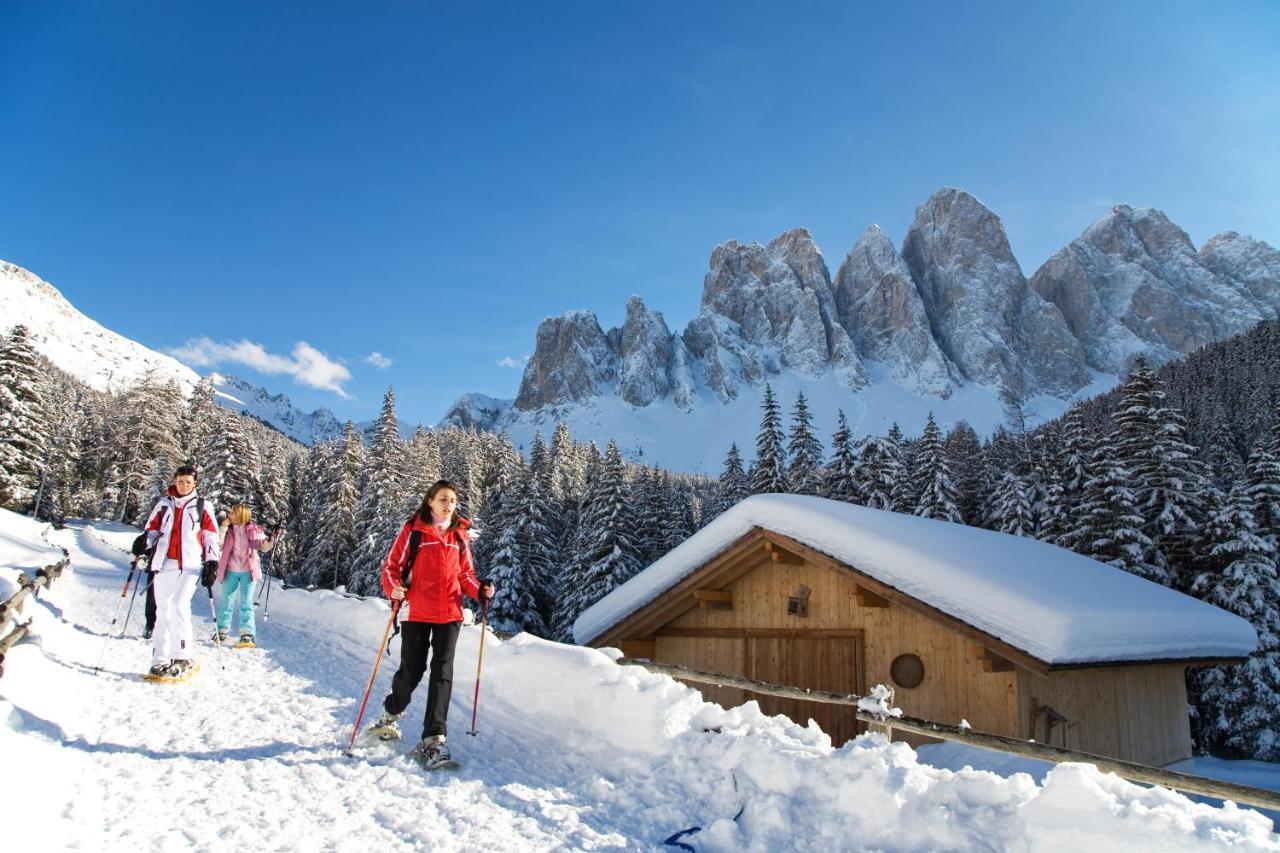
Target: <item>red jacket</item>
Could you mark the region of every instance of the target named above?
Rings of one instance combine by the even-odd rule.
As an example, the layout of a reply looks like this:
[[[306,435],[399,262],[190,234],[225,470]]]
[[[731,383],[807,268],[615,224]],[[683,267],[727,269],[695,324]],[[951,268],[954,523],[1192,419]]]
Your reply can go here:
[[[416,514],[401,529],[382,566],[381,581],[384,592],[389,599],[394,586],[403,586],[403,572],[411,532],[416,530],[421,532],[421,539],[412,570],[406,600],[409,607],[407,621],[438,623],[458,622],[462,620],[462,594],[478,599],[479,587],[472,560],[467,530],[471,523],[466,519],[461,519],[441,535],[432,524],[424,522]]]

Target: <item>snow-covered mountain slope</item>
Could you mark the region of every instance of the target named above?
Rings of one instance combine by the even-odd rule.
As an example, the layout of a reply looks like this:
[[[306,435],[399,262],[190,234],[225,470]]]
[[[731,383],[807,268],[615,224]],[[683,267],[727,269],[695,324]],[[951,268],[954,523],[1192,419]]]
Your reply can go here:
[[[62,370],[100,391],[120,392],[137,383],[150,371],[162,379],[175,378],[186,395],[201,378],[200,374],[170,356],[152,350],[105,328],[76,309],[55,287],[22,267],[0,261],[0,333],[20,323],[26,326],[37,350]],[[258,386],[236,377],[214,372],[215,399],[223,406],[255,417],[305,445],[340,435],[343,425],[324,407],[307,414],[294,407],[285,394],[272,395]]]
[[[54,364],[97,390],[119,392],[136,383],[151,370],[158,376],[175,378],[187,394],[200,378],[199,374],[171,357],[151,350],[102,326],[79,311],[53,286],[21,267],[0,260],[0,332],[22,323],[28,328],[33,345]]]
[[[862,234],[832,280],[821,252],[804,229],[789,230],[765,246],[730,241],[714,249],[704,283],[701,311],[682,332],[671,332],[662,316],[632,296],[623,326],[605,331],[592,312],[576,311],[543,320],[515,402],[479,407],[465,398],[446,414],[443,422],[506,430],[521,440],[563,418],[579,437],[603,441],[613,434],[635,459],[639,449],[686,470],[711,469],[730,441],[752,446],[764,382],[773,383],[785,408],[801,387],[819,413],[817,428],[830,435],[838,408],[857,414],[855,432],[899,423],[908,435],[918,434],[930,409],[945,424],[966,418],[981,434],[1000,421],[1002,389],[1031,402],[1032,423],[1061,414],[1069,402],[1112,386],[1139,352],[1157,365],[1239,332],[1280,310],[1280,253],[1265,243],[1230,232],[1212,238],[1199,250],[1159,211],[1118,206],[1027,279],[1012,252],[1000,218],[970,194],[944,187],[919,206],[900,253],[875,225]]]
[[[213,630],[195,606],[200,672],[186,685],[151,685],[138,678],[148,659],[136,611],[124,637],[109,629],[126,572],[126,549],[136,529],[94,521],[49,536],[70,550],[73,570],[26,607],[33,635],[10,652],[0,690],[0,754],[25,785],[21,817],[6,826],[6,844],[14,849],[417,850],[660,849],[669,838],[697,850],[1188,850],[1280,850],[1270,819],[1252,810],[1197,803],[1170,791],[1136,786],[1084,764],[1063,765],[1036,775],[931,767],[922,751],[869,734],[836,749],[819,729],[764,716],[754,702],[729,710],[703,702],[698,692],[667,677],[615,664],[613,653],[546,642],[523,634],[505,642],[486,637],[476,737],[468,737],[480,634],[478,626],[465,626],[458,644],[449,736],[460,770],[427,775],[404,757],[411,744],[361,744],[354,759],[342,755],[388,614],[386,602],[350,600],[328,592],[273,589],[268,620],[259,615],[259,650],[214,649],[204,640]],[[44,558],[36,524],[0,510],[0,582]],[[395,642],[373,685],[371,711],[388,689],[398,650]],[[402,727],[412,735],[425,709],[425,688],[419,687]]]

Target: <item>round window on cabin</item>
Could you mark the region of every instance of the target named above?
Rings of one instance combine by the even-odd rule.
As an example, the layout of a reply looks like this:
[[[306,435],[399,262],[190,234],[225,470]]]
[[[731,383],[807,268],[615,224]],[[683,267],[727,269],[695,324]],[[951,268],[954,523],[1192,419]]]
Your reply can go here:
[[[920,685],[924,677],[924,666],[922,660],[917,655],[909,653],[897,656],[891,663],[890,674],[893,681],[897,686],[904,688],[914,688]]]

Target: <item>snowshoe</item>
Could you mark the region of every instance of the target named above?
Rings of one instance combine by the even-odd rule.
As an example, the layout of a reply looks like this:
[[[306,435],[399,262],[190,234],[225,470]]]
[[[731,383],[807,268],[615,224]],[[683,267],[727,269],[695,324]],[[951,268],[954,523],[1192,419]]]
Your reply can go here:
[[[239,649],[251,649],[256,647],[254,635],[249,633],[242,633],[234,648]]]
[[[228,632],[219,628],[211,638],[214,643],[220,645],[225,643],[228,638]]]
[[[384,711],[366,731],[366,734],[385,741],[400,739],[402,735],[397,723],[403,717],[405,713],[393,714]]]
[[[199,672],[199,664],[189,660],[176,660],[166,665],[154,665],[143,679],[155,683],[178,683],[187,681]]]
[[[422,740],[410,753],[410,757],[424,769],[428,771],[433,771],[459,768],[459,763],[451,758],[448,747],[443,737],[430,737]]]

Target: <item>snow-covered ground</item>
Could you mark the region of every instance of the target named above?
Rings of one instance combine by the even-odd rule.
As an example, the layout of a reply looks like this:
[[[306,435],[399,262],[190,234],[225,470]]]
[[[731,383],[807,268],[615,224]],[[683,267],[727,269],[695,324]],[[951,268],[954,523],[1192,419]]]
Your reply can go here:
[[[137,607],[124,639],[104,635],[119,604],[132,528],[98,521],[52,533],[26,519],[0,511],[0,595],[7,595],[17,571],[51,562],[61,555],[41,539],[69,549],[74,569],[25,609],[36,636],[11,650],[0,686],[0,760],[20,792],[5,798],[6,850],[411,850],[424,849],[969,850],[1218,849],[1280,850],[1271,820],[1251,810],[1195,803],[1176,793],[1139,787],[1084,765],[966,770],[967,758],[934,746],[938,764],[958,762],[960,769],[930,766],[910,747],[869,735],[835,750],[821,731],[761,715],[754,704],[727,711],[702,702],[697,692],[663,676],[616,665],[609,653],[518,636],[506,642],[486,638],[477,737],[467,737],[480,628],[465,627],[459,642],[450,739],[461,770],[427,775],[403,756],[411,744],[365,746],[355,760],[342,754],[388,612],[381,601],[359,601],[324,592],[274,589],[256,652],[202,647],[202,671],[186,685],[153,685],[138,680],[148,661]],[[203,590],[194,601],[199,638],[211,634]],[[386,693],[396,657],[380,669],[371,707]],[[420,722],[426,693],[420,689],[407,718],[407,734]],[[105,664],[97,677],[93,668],[105,647]]]

